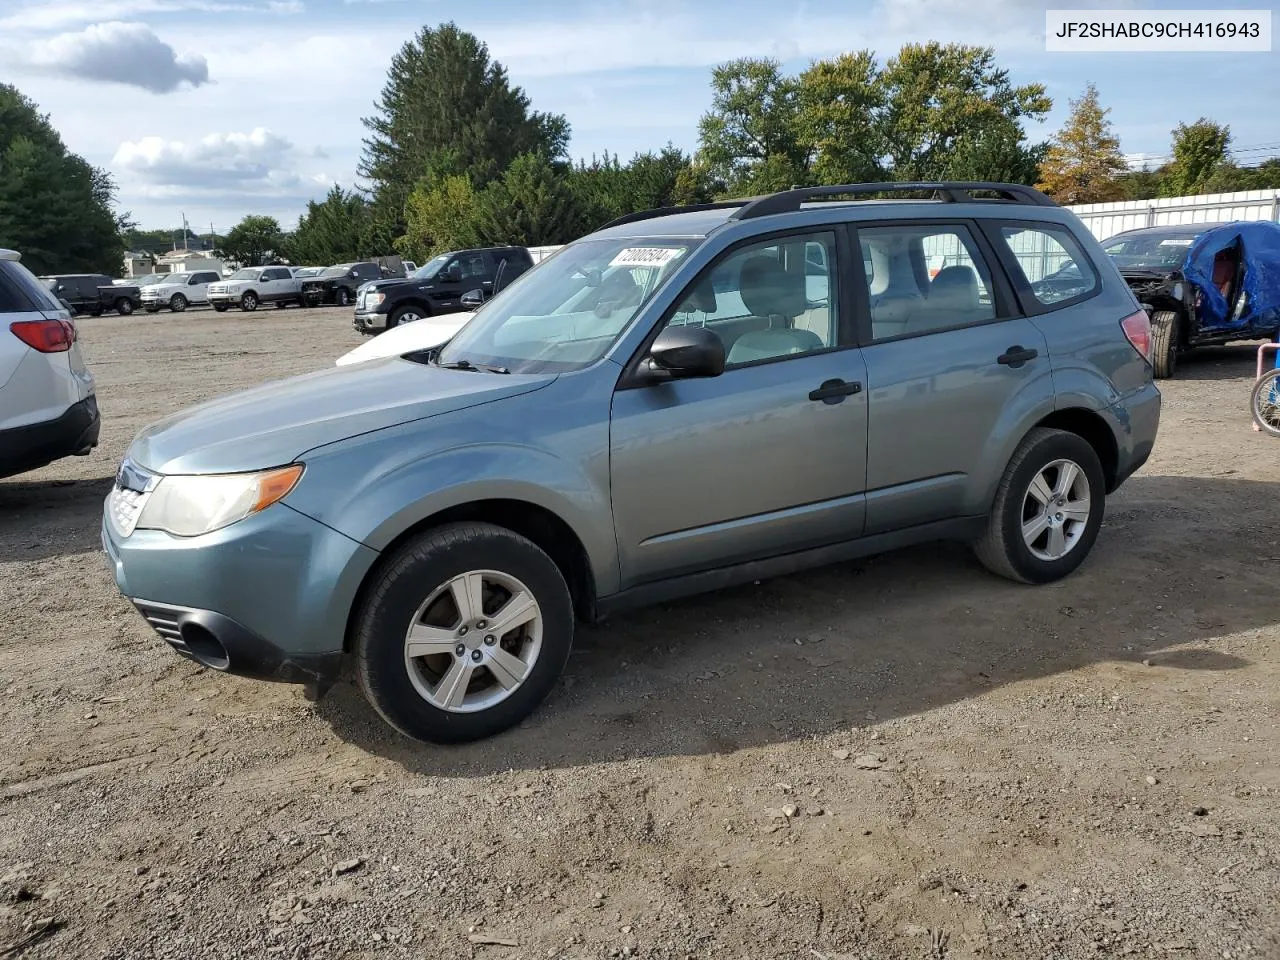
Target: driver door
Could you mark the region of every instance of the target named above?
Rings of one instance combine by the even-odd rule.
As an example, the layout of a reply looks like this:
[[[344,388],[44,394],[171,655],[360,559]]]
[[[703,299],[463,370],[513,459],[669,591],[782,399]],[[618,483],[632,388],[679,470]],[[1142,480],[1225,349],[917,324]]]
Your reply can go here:
[[[696,323],[719,334],[726,351],[726,370],[719,376],[620,387],[613,397],[611,420],[611,495],[624,587],[855,538],[862,534],[865,506],[867,411],[864,362],[854,343],[852,320],[843,308],[837,249],[845,241],[832,230],[776,236],[731,248],[698,277],[660,326]]]

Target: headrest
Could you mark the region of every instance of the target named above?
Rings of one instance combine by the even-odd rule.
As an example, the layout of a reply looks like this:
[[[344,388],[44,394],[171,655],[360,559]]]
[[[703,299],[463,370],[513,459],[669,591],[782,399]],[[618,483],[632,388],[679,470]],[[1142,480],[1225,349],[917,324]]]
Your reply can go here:
[[[960,265],[955,265],[942,268],[930,283],[929,301],[945,300],[948,305],[963,308],[977,307],[979,297],[977,275],[971,267]]]
[[[710,278],[706,277],[696,285],[679,305],[677,313],[701,312],[710,314],[716,312],[717,308],[716,296]]]
[[[740,280],[740,294],[746,308],[756,317],[767,317],[780,316],[793,320],[806,310],[805,280],[802,273],[793,274],[786,271],[776,258],[761,255],[750,258],[742,264]]]

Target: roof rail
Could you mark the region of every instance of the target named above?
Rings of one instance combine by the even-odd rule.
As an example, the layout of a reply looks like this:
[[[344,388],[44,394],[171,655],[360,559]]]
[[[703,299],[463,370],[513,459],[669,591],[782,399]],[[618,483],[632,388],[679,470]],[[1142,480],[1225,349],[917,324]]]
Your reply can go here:
[[[743,206],[761,198],[743,198],[745,199],[712,202],[678,206],[663,207],[639,211],[621,216],[606,223],[595,229],[600,230],[621,225],[674,214],[719,209],[729,209]]]
[[[1058,206],[1053,200],[1034,188],[1020,184],[974,181],[918,181],[914,182],[886,182],[807,187],[770,194],[743,204],[729,219],[744,220],[780,213],[798,211],[804,202],[824,198],[850,195],[899,192],[934,191],[939,199],[945,202],[1008,202],[1041,206]],[[993,192],[1001,195],[1001,199],[994,201],[971,197],[973,191]]]

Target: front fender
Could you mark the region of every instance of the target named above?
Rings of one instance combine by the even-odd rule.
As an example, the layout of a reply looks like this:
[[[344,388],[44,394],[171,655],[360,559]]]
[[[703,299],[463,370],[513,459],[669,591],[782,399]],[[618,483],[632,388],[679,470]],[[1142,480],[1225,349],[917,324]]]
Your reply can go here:
[[[584,547],[600,594],[618,590],[618,558],[608,487],[608,428],[607,419],[550,434],[548,442],[535,444],[491,413],[482,419],[472,407],[469,419],[444,417],[427,428],[421,423],[392,427],[323,448],[306,455],[307,472],[287,500],[289,506],[378,551],[384,551],[400,534],[441,511],[475,502],[494,499],[522,501],[552,512],[571,528]],[[573,415],[575,403],[563,406],[560,413]]]

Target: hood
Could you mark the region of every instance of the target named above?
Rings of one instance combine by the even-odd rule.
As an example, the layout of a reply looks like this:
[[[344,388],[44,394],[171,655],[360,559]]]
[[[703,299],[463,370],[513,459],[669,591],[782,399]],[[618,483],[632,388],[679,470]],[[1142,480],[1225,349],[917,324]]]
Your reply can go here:
[[[383,290],[394,287],[401,286],[411,287],[418,285],[419,282],[408,278],[397,278],[393,277],[370,281],[367,281],[361,285],[364,290]],[[429,285],[428,282],[422,282],[423,287]]]
[[[453,337],[473,316],[473,312],[459,312],[436,317],[429,317],[401,324],[369,340],[338,358],[334,365],[343,366],[380,358],[397,357],[439,346]]]
[[[250,471],[287,463],[313,448],[372,431],[530,392],[554,381],[554,375],[505,375],[441,369],[395,357],[357,366],[337,367],[263,385],[189,408],[146,427],[134,440],[128,456],[143,467],[162,473],[205,473]]]

